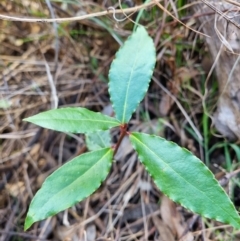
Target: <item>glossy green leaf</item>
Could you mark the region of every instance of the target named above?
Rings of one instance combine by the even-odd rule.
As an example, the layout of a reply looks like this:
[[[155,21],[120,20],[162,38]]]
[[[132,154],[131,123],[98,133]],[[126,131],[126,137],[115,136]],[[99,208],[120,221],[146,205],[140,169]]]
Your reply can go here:
[[[57,109],[46,111],[25,119],[24,120],[35,124],[45,128],[63,132],[76,133],[89,133],[101,130],[106,130],[120,125],[119,121],[111,117],[95,112],[87,110],[89,109],[74,107],[76,108],[65,108]]]
[[[153,41],[143,26],[139,26],[136,31],[132,34],[116,54],[116,59],[112,62],[109,74],[109,91],[114,110],[116,114],[116,118],[122,123],[127,123],[130,119],[133,113],[136,109],[140,102],[144,97],[147,91],[152,74],[156,59],[155,49]]]
[[[113,150],[109,148],[99,150],[84,154],[75,158],[64,165],[57,170],[46,179],[41,188],[36,194],[30,205],[24,228],[27,229],[35,222],[57,214],[57,213],[70,207],[92,194],[100,185],[103,180],[107,177],[113,157]]]
[[[103,148],[110,147],[111,145],[111,140],[110,131],[108,130],[104,131],[100,131],[92,133],[90,133],[86,135],[86,142],[87,146],[90,151],[94,151]]]
[[[214,177],[210,170],[196,157],[189,151],[180,147],[176,144],[156,136],[138,133],[131,133],[130,138],[133,145],[146,169],[152,177],[155,183],[164,194],[174,201],[180,204],[190,210],[208,218],[214,219],[224,223],[227,223],[239,229],[240,227],[240,218],[231,201],[227,195]]]

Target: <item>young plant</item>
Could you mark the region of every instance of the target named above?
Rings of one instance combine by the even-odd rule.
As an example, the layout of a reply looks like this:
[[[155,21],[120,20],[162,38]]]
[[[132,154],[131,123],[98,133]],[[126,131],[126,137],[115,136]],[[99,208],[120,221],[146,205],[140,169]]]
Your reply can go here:
[[[95,191],[107,177],[115,155],[124,136],[128,135],[133,146],[141,161],[159,189],[171,199],[190,210],[208,218],[217,220],[221,222],[230,224],[236,228],[240,228],[240,218],[231,201],[208,168],[196,157],[190,152],[174,143],[157,136],[136,132],[128,132],[128,124],[134,111],[146,94],[156,61],[155,48],[153,42],[144,27],[139,26],[120,49],[111,65],[109,76],[109,91],[115,114],[114,118],[82,108],[65,108],[47,111],[25,119],[25,120],[49,129],[65,132],[87,134],[87,141],[92,151],[81,155],[66,163],[47,178],[31,202],[24,226],[26,230],[35,222],[54,215],[61,211],[70,207],[87,197]],[[116,127],[120,128],[120,136],[116,145],[112,148],[107,130]]]

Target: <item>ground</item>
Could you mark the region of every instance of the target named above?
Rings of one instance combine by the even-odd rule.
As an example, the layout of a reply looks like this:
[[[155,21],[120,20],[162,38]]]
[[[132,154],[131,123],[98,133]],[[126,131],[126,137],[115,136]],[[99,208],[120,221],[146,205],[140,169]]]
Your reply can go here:
[[[108,178],[93,195],[65,211],[48,219],[37,223],[27,232],[23,231],[24,220],[31,200],[47,176],[64,163],[76,156],[86,152],[87,148],[84,135],[65,134],[47,130],[23,121],[24,118],[55,107],[79,106],[111,115],[113,114],[108,92],[108,70],[117,50],[131,32],[137,17],[137,13],[124,21],[116,21],[125,17],[121,15],[106,14],[100,17],[96,16],[79,21],[67,21],[59,23],[50,23],[0,20],[0,68],[1,72],[0,107],[0,241],[17,240],[155,240],[163,241],[182,240],[240,240],[239,232],[228,225],[205,219],[173,203],[159,191],[146,172],[129,144],[128,138],[123,140]],[[181,146],[187,148],[207,164],[224,187],[238,209],[240,202],[237,174],[239,166],[239,146],[235,143],[231,143],[220,136],[211,124],[211,115],[215,109],[218,97],[218,84],[216,78],[212,76],[206,87],[205,80],[212,63],[203,37],[177,21],[156,6],[150,6],[142,14],[140,20],[154,40],[157,51],[157,62],[153,77],[147,94],[130,123],[130,129],[155,134],[176,142]],[[0,13],[4,15],[37,18],[66,18],[104,11],[111,6],[119,10],[117,1],[23,1],[10,1],[0,2]],[[166,1],[170,12],[188,26],[198,30],[198,20],[191,18],[191,10],[184,1]],[[124,7],[141,5],[141,1],[126,1]],[[116,141],[118,130],[114,129],[112,133],[112,143]],[[203,95],[208,88],[208,96]]]

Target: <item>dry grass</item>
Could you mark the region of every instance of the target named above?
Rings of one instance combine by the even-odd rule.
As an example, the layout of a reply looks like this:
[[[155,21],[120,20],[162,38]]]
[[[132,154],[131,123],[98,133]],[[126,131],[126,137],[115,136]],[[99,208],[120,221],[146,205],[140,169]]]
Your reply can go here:
[[[131,31],[133,24],[130,20],[118,23],[110,15],[99,18],[87,19],[81,21],[55,24],[0,21],[0,68],[1,72],[0,85],[0,235],[0,241],[19,240],[89,240],[160,240],[164,241],[181,240],[230,240],[232,228],[228,226],[218,226],[217,222],[204,221],[163,197],[137,160],[137,156],[129,147],[128,139],[124,140],[110,174],[99,190],[90,197],[75,206],[53,217],[35,224],[30,231],[23,233],[23,225],[28,206],[34,194],[48,175],[63,163],[87,150],[83,135],[68,135],[42,129],[21,120],[24,118],[56,106],[81,106],[97,111],[112,112],[107,89],[107,75],[110,64],[119,45]],[[200,66],[205,50],[202,42],[195,33],[177,23],[156,7],[153,8],[142,19],[142,23],[147,26],[157,48],[158,60],[153,80],[149,92],[131,123],[131,128],[164,136],[188,148],[202,159],[204,159],[204,150],[201,142],[203,138],[201,117],[203,112],[202,99],[202,70]],[[21,1],[15,0],[0,3],[1,14],[39,17],[71,17],[82,14],[103,11],[110,6],[118,7],[117,2],[103,1],[75,1],[71,4],[52,2],[49,12],[48,1]],[[173,1],[168,1],[168,9],[175,17],[180,18]],[[188,26],[196,27],[194,18],[182,18]],[[216,103],[216,95],[208,97],[210,107]],[[187,129],[191,129],[194,135],[190,135]],[[113,139],[118,133],[113,130]]]

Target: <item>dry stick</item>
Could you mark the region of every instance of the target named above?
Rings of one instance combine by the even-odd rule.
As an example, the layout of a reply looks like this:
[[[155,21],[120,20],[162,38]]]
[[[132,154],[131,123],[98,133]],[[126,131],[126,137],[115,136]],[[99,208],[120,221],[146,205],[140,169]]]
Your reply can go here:
[[[202,104],[204,107],[204,104],[207,98],[208,94],[208,90],[207,86],[211,76],[217,64],[223,49],[223,45],[222,43],[215,59],[213,64],[212,65],[210,70],[205,81],[204,88],[204,92],[205,90],[202,100]],[[210,116],[209,112],[208,115]]]
[[[192,121],[189,116],[188,116],[186,112],[181,104],[174,95],[159,82],[158,81],[155,77],[152,77],[153,81],[167,94],[170,96],[177,105],[178,107],[181,111],[184,116],[189,124],[192,128],[198,137],[201,142],[203,139],[203,138],[201,134]]]
[[[144,204],[143,196],[142,191],[140,191],[141,203],[141,207],[143,219],[144,233],[144,240],[148,240],[149,233],[148,231],[148,227],[146,219],[146,212]]]
[[[121,217],[123,217],[124,211],[126,208],[128,204],[130,199],[131,199],[132,195],[135,191],[136,189],[136,185],[132,185],[130,189],[131,190],[128,190],[124,196],[123,201],[124,201],[122,205],[121,206],[120,210],[119,210],[117,215],[109,226],[107,230],[107,233],[110,233],[114,228],[114,227]]]
[[[240,3],[237,2],[232,0],[223,0],[229,3],[237,6],[240,7]]]
[[[219,180],[220,185],[222,186],[226,186],[226,185],[229,181],[229,180],[235,176],[240,173],[240,168],[232,172],[228,173],[222,178]]]
[[[185,16],[181,18],[181,21],[185,21],[189,20],[193,18],[193,19],[195,18],[204,17],[202,16],[207,16],[212,15],[217,13],[214,11],[210,11],[208,12],[197,14],[196,14],[189,16]],[[231,12],[236,12],[239,10],[233,9],[227,9],[222,11],[224,12],[222,13]],[[175,21],[174,21],[172,22],[168,23],[171,24],[175,23]]]
[[[226,89],[228,84],[230,83],[232,77],[234,72],[237,68],[238,63],[239,65],[240,60],[240,56],[239,54],[235,62],[234,63],[234,64],[228,76],[228,78],[223,90],[221,94],[221,96],[222,96]]]
[[[228,17],[220,10],[218,9],[210,3],[209,2],[205,0],[200,0],[210,8],[220,15],[226,20],[231,23],[236,27],[240,29],[240,25],[238,24],[234,21],[233,21]],[[233,3],[232,2],[234,1],[226,0],[225,1]]]
[[[137,171],[133,174],[132,175],[114,194],[103,206],[98,212],[98,213],[95,214],[77,225],[79,227],[84,226],[93,221],[94,221],[94,219],[98,217],[103,213],[104,213],[105,210],[108,205],[110,205],[111,202],[117,198],[122,190],[123,189],[127,187],[128,187],[129,184],[133,182],[134,178],[138,175],[139,175],[139,171]]]
[[[153,1],[146,4],[143,4],[135,7],[129,8],[122,10],[121,9],[117,10],[108,10],[100,12],[88,14],[81,16],[72,17],[66,18],[56,18],[52,19],[32,18],[16,17],[0,14],[0,19],[11,21],[30,22],[40,22],[44,23],[59,22],[74,21],[78,21],[95,17],[103,16],[111,14],[122,13],[129,13],[137,11],[141,10],[140,9],[149,7],[153,5],[155,5],[155,3],[160,1],[162,0],[153,0]]]
[[[212,65],[211,69],[208,74],[207,79],[205,82],[205,93],[203,97],[203,100],[204,102],[207,97],[207,92],[208,92],[207,88],[207,84],[209,80],[210,76],[211,75],[213,71],[216,66],[218,60],[223,50],[223,46],[224,44],[222,43],[215,60],[213,65]],[[233,75],[234,71],[239,63],[240,59],[240,55],[237,54],[238,56],[231,70],[226,83],[224,86],[224,87],[220,94],[220,98],[223,95],[227,87],[230,82]],[[230,53],[234,54],[233,52]],[[210,116],[209,112],[208,115]],[[227,29],[226,30],[227,32]]]
[[[43,239],[45,235],[45,233],[47,229],[50,224],[52,217],[51,217],[47,218],[47,219],[44,223],[42,228],[41,226],[41,231],[39,235],[37,240],[35,241],[39,241]]]
[[[0,234],[8,234],[9,236],[13,236],[13,235],[18,237],[31,238],[34,240],[36,240],[36,238],[37,238],[42,241],[51,241],[51,240],[43,238],[38,238],[37,236],[25,233],[12,231],[6,231],[0,230]]]
[[[8,220],[5,226],[4,232],[0,239],[0,241],[8,240],[9,236],[9,232],[10,232],[14,222],[14,220],[13,220],[16,213],[19,207],[19,203],[17,200],[17,202],[14,206],[12,210],[11,214],[8,218]]]
[[[176,17],[170,12],[159,3],[159,1],[155,0],[154,0],[156,4],[161,10],[165,12],[178,22],[187,28],[193,31],[198,34],[202,35],[206,37],[211,37],[198,31],[190,27],[189,27],[186,25]]]
[[[56,76],[56,73],[58,66],[59,48],[60,44],[58,32],[58,24],[55,22],[53,22],[53,26],[55,37],[55,54],[54,59],[55,67],[54,71]],[[54,19],[55,17],[54,11],[52,7],[52,5],[50,1],[51,0],[45,0],[50,12],[52,18]]]
[[[50,86],[51,92],[51,107],[52,109],[56,109],[58,106],[58,99],[56,87],[51,73],[50,68],[45,57],[43,53],[42,54],[45,62],[46,74],[47,72],[48,81]]]
[[[159,30],[157,31],[156,36],[154,42],[155,46],[157,46],[160,40],[161,34],[162,36],[163,28],[165,27],[166,23],[166,19],[167,15],[165,11],[163,13],[162,19],[162,23]]]
[[[200,234],[204,231],[212,231],[216,230],[221,229],[231,228],[233,226],[229,225],[220,225],[220,226],[208,228],[205,228],[199,231],[192,232],[193,235],[195,236]]]
[[[66,18],[45,19],[39,18],[32,18],[14,17],[6,15],[0,14],[0,19],[11,21],[30,22],[41,22],[45,23],[58,22],[74,21],[78,21],[95,17],[104,16],[109,14],[113,14],[114,17],[116,13],[122,13],[125,15],[126,13],[139,11],[140,9],[149,7],[153,5],[154,6],[157,4],[161,10],[166,12],[178,22],[183,25],[187,28],[197,33],[206,37],[211,37],[207,35],[200,32],[189,27],[179,20],[166,9],[159,3],[162,0],[153,0],[151,2],[134,7],[125,9],[121,9],[117,10],[113,9],[105,11],[89,14],[88,14],[81,16]]]

